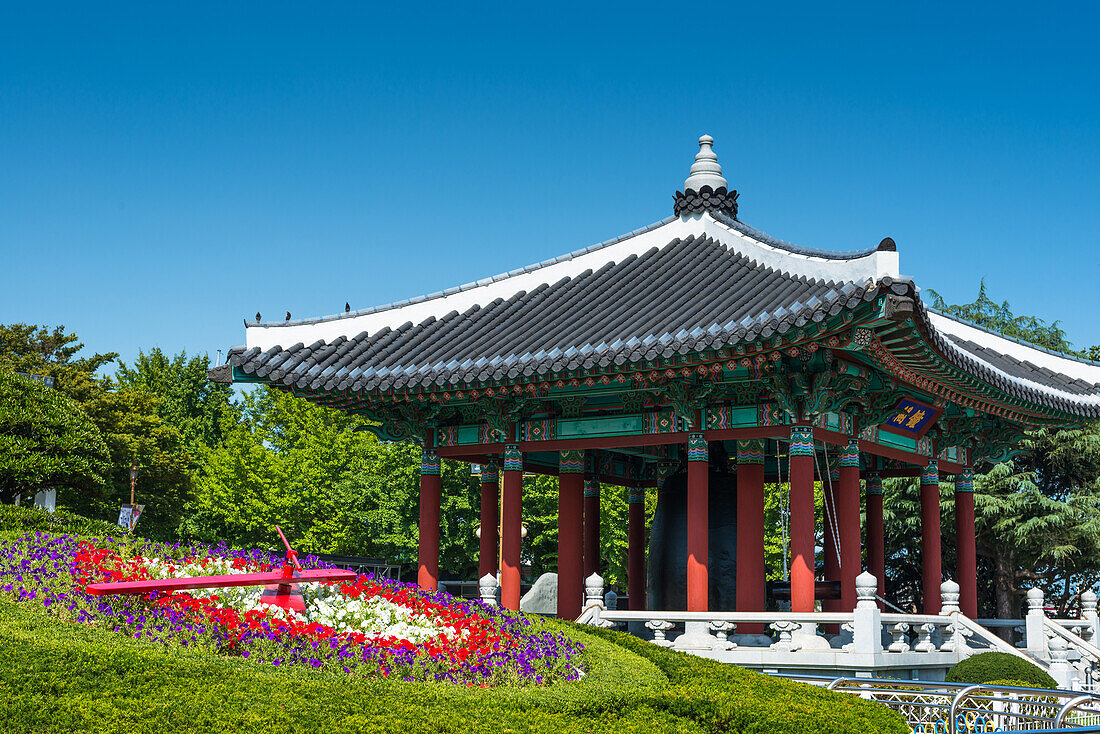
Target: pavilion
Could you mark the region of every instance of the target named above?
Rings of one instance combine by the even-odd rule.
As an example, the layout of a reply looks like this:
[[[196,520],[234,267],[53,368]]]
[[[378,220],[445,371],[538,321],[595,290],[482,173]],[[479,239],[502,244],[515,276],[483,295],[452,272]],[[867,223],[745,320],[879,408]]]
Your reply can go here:
[[[999,336],[926,308],[915,283],[901,275],[894,240],[846,253],[809,249],[773,238],[739,220],[737,192],[728,188],[709,136],[703,136],[683,190],[675,194],[672,216],[614,239],[479,281],[383,306],[314,319],[246,324],[246,345],[233,348],[212,379],[264,383],[376,422],[382,439],[415,441],[422,446],[418,583],[428,590],[438,585],[441,456],[482,465],[480,574],[497,571],[497,543],[501,543],[501,596],[504,607],[519,608],[523,472],[559,476],[558,614],[573,619],[581,612],[584,578],[596,568],[600,483],[629,487],[629,599],[632,609],[645,609],[645,492],[676,471],[686,472],[686,610],[708,611],[710,482],[715,456],[728,456],[736,494],[736,611],[765,610],[764,484],[789,481],[792,612],[815,610],[815,480],[827,485],[822,554],[825,580],[840,584],[832,609],[851,612],[856,603],[856,578],[866,565],[884,592],[882,477],[919,475],[924,613],[938,613],[942,583],[939,480],[954,476],[960,604],[964,615],[977,615],[973,467],[1009,458],[1026,430],[1043,426],[1079,424],[1100,414],[1100,366]]]

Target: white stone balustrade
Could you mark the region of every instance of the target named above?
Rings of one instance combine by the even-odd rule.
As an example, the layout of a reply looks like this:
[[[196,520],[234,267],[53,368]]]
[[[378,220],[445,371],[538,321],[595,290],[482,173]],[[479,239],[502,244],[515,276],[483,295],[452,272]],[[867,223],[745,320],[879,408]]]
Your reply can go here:
[[[631,611],[608,609],[603,602],[603,580],[594,575],[586,581],[587,607],[580,621],[605,626],[642,622],[656,644],[756,669],[827,674],[925,676],[933,680],[966,656],[993,649],[1036,661],[1048,669],[1059,683],[1068,687],[1075,679],[1091,678],[1092,665],[1100,665],[1100,647],[1093,644],[1100,636],[1096,594],[1088,590],[1081,595],[1081,616],[1074,620],[1051,620],[1045,616],[1043,590],[1035,588],[1027,592],[1028,614],[1022,622],[1028,656],[960,612],[960,585],[948,579],[941,586],[941,614],[934,615],[882,613],[876,601],[877,579],[865,571],[856,579],[856,608],[850,613]],[[828,640],[816,631],[823,625],[838,625],[852,636],[844,645],[840,636]],[[764,626],[771,634],[737,635],[738,626]],[[1022,621],[1001,620],[997,626],[1015,626]],[[891,639],[884,645],[884,634]]]

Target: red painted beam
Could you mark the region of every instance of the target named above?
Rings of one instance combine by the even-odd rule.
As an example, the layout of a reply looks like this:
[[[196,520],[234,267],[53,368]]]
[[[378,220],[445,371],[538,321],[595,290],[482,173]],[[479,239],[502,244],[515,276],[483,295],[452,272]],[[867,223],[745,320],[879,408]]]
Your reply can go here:
[[[628,496],[628,599],[631,611],[640,611],[646,609],[645,530],[645,516],[644,493],[631,490]]]
[[[881,478],[874,475],[868,475],[866,485],[866,530],[867,564],[869,572],[877,578],[877,595],[885,600],[885,560],[884,537],[883,502],[883,491]],[[877,603],[881,609],[885,609],[885,603],[881,601]]]
[[[941,607],[942,560],[941,551],[941,527],[939,485],[939,477],[934,464],[922,473],[920,483],[921,543],[922,580],[924,601],[924,614],[939,614]]]
[[[487,574],[496,575],[499,567],[499,480],[498,469],[495,463],[483,463],[480,487],[480,526],[478,579]]]
[[[559,618],[574,620],[580,615],[584,593],[583,555],[584,497],[584,478],[582,473],[559,473],[558,526],[558,585],[557,614]]]
[[[420,479],[419,509],[418,573],[417,577],[419,588],[431,591],[438,589],[439,569],[441,497],[441,477],[437,463],[434,474],[422,473]]]
[[[957,554],[957,578],[960,588],[960,605],[962,613],[971,618],[977,617],[976,564],[975,512],[973,489],[973,473],[968,470],[957,475],[955,479],[955,506]]]
[[[737,492],[737,521],[740,531],[737,535],[736,580],[736,601],[737,611],[750,612],[763,612],[766,608],[766,573],[764,539],[765,523],[764,478],[764,463],[741,463],[743,457],[739,454],[736,472]],[[744,624],[738,626],[739,632],[747,634],[764,634],[765,624]]]
[[[707,442],[702,434],[693,434],[688,443],[686,518],[687,533],[686,600],[688,611],[707,611],[709,603],[709,579],[708,572],[709,550],[709,454]]]
[[[902,450],[884,446],[876,443],[864,440],[859,440],[859,448],[862,453],[870,454],[894,459],[921,466],[926,466],[930,460],[930,457]]]
[[[503,468],[501,558],[501,604],[506,609],[518,612],[521,598],[521,543],[522,521],[522,455],[511,445],[505,452]]]
[[[317,569],[297,571],[292,577],[283,571],[169,579],[116,582],[91,584],[86,587],[87,593],[95,596],[106,595],[147,593],[153,591],[178,591],[196,589],[265,585],[275,583],[288,585],[292,584],[325,581],[354,582],[357,577],[356,572],[344,569]]]
[[[815,561],[814,452],[813,432],[807,427],[792,427],[791,432],[791,444],[789,456],[790,536],[791,565],[790,572],[791,612],[813,612],[815,592]]]

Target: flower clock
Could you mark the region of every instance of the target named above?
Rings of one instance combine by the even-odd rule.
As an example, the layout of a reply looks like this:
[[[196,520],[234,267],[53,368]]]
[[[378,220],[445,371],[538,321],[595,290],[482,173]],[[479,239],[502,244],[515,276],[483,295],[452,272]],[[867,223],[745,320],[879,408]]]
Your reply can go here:
[[[391,677],[406,680],[436,680],[469,685],[540,684],[580,678],[582,646],[519,615],[476,601],[464,600],[388,579],[336,569],[306,555],[300,563],[293,551],[278,556],[264,551],[233,550],[223,545],[182,546],[107,539],[94,541],[35,532],[7,544],[0,550],[0,593],[19,601],[35,603],[71,622],[94,625],[159,646],[205,647],[215,654],[248,658],[261,664],[310,666],[357,676]]]

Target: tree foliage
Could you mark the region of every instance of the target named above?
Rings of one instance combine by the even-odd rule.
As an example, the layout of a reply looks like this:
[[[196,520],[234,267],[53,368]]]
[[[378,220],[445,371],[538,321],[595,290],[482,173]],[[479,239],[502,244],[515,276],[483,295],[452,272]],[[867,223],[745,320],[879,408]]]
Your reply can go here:
[[[1050,323],[1036,316],[1018,316],[1013,313],[1007,300],[997,303],[989,298],[984,280],[980,284],[977,298],[969,304],[948,304],[939,293],[931,289],[927,291],[932,297],[932,308],[959,319],[966,321],[1008,337],[1027,342],[1051,350],[1076,355],[1058,321]]]
[[[189,357],[185,351],[171,357],[156,346],[148,352],[140,351],[132,366],[120,361],[114,380],[120,389],[141,390],[159,397],[155,410],[165,423],[176,430],[183,445],[197,458],[204,450],[217,446],[239,418],[240,411],[232,401],[232,386],[207,380],[207,373],[211,365],[207,355]]]
[[[95,354],[89,357],[77,356],[84,346],[75,334],[66,333],[65,326],[49,327],[20,323],[0,324],[0,369],[55,378],[55,388],[83,403],[99,386],[94,373],[102,367],[109,364],[117,358],[117,353]]]
[[[109,520],[117,517],[119,507],[130,500],[130,466],[135,463],[139,466],[134,500],[145,507],[141,520],[143,536],[161,540],[174,538],[191,490],[191,460],[178,432],[158,415],[159,396],[142,389],[123,389],[106,380],[83,406],[98,427],[109,450],[110,464],[102,484],[87,491],[63,491],[59,497],[59,506],[85,516]]]
[[[975,480],[976,542],[979,559],[979,600],[986,613],[1009,618],[1021,616],[1021,599],[1026,588],[1038,584],[1049,594],[1048,599],[1064,610],[1073,604],[1081,590],[1095,585],[1100,578],[1100,424],[1094,423],[1081,427],[1046,427],[1029,432],[1020,445],[1022,451],[1009,461],[986,468]],[[905,604],[920,605],[919,524],[918,484],[914,479],[888,480],[884,509],[888,561],[888,595]],[[998,304],[989,298],[983,281],[975,302],[951,306],[933,291],[933,307],[996,332],[1048,349],[1076,355],[1058,322],[1048,323],[1039,317],[1015,315],[1007,301]],[[955,535],[953,494],[948,484],[940,486],[946,572],[951,573]]]
[[[109,468],[107,447],[96,426],[77,402],[39,382],[0,370],[0,501],[13,502],[18,496],[27,497],[43,489],[72,488],[87,491],[101,484]]]

